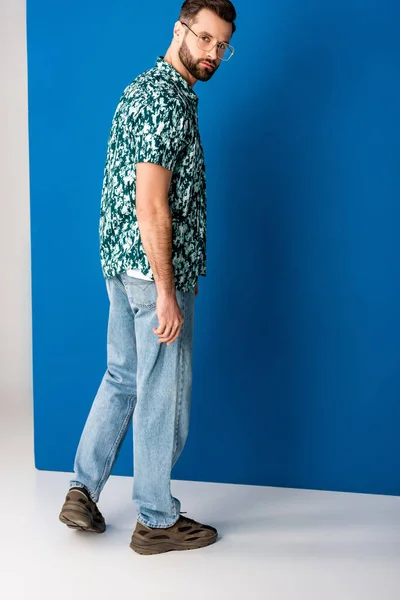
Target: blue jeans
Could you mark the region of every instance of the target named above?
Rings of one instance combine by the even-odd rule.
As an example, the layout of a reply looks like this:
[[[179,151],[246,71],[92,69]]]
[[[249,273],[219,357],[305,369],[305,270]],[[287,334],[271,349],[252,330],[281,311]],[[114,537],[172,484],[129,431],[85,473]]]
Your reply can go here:
[[[183,449],[187,438],[189,427],[192,381],[192,358],[194,319],[194,292],[177,292],[177,298],[184,320],[179,337],[170,346],[158,342],[158,337],[151,329],[159,327],[156,312],[157,289],[155,283],[121,274],[106,281],[110,305],[107,347],[107,369],[91,408],[79,443],[74,464],[74,477],[70,482],[70,487],[86,487],[93,501],[97,502],[115,462],[133,417],[134,468],[133,500],[136,504],[138,521],[150,527],[165,528],[172,526],[180,517],[180,501],[171,495],[170,482],[171,472]]]

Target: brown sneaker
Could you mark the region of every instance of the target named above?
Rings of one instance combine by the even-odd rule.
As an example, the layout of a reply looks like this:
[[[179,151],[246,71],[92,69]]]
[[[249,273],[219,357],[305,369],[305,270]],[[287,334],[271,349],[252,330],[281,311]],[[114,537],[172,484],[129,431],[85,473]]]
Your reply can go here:
[[[143,525],[138,521],[135,530],[132,536],[130,547],[136,552],[143,555],[150,555],[162,553],[174,550],[183,550],[198,549],[212,544],[217,540],[218,534],[217,530],[210,526],[204,525],[189,518],[180,516],[179,520],[171,527],[165,529],[159,528],[151,528]]]
[[[68,493],[60,514],[59,519],[70,528],[83,530],[92,532],[101,533],[105,531],[106,527],[105,520],[85,489],[77,487],[78,488],[71,488]]]

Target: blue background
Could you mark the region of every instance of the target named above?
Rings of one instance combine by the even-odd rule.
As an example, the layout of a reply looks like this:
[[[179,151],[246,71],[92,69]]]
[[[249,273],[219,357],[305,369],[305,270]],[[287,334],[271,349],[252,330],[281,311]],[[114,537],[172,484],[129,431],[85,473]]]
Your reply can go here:
[[[400,84],[400,7],[394,0],[307,0],[243,1],[236,1],[238,30],[231,40],[238,53],[207,83],[198,83],[199,117],[208,177],[208,276],[201,279],[197,302],[192,415],[189,439],[172,477],[182,479],[400,495],[400,244],[399,233]],[[28,0],[29,127],[30,137],[33,314],[35,460],[37,469],[70,471],[84,423],[106,366],[106,337],[108,302],[99,261],[98,238],[99,205],[107,141],[113,114],[124,87],[165,53],[182,3],[113,1],[71,0],[68,5],[50,0]],[[133,475],[131,429],[112,474]]]

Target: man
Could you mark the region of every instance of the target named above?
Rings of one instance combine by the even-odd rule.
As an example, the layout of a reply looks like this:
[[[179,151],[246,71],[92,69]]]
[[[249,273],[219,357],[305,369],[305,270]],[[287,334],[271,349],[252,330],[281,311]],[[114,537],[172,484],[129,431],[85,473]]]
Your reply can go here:
[[[198,129],[198,97],[192,89],[196,81],[209,81],[222,63],[234,55],[230,40],[235,28],[236,11],[230,0],[186,0],[174,28],[173,40],[164,58],[159,56],[154,67],[138,76],[124,91],[114,115],[108,146],[103,185],[100,223],[101,261],[110,302],[107,369],[89,414],[76,454],[73,479],[59,518],[70,527],[97,532],[105,532],[105,520],[95,505],[114,465],[133,416],[134,446],[134,500],[137,507],[137,524],[131,540],[131,548],[142,555],[204,547],[217,541],[217,529],[182,516],[180,501],[171,495],[170,484],[171,471],[183,449],[188,435],[192,380],[192,353],[194,318],[194,299],[198,292],[198,276],[206,275],[206,209],[204,156]]]

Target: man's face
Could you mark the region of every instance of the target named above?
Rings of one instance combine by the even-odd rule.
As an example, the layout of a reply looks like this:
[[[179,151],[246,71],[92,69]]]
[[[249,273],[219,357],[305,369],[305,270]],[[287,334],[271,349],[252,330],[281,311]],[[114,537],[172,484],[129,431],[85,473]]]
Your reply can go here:
[[[209,81],[219,67],[221,62],[217,54],[218,49],[216,45],[211,51],[200,49],[197,44],[199,39],[186,26],[180,25],[185,30],[178,54],[182,63],[191,75],[196,79],[202,81]],[[214,13],[207,9],[202,9],[197,15],[193,24],[188,24],[193,31],[206,41],[209,40],[211,45],[216,44],[216,41],[229,43],[232,33],[232,24],[221,19]],[[210,65],[211,68],[202,62],[204,61]]]

